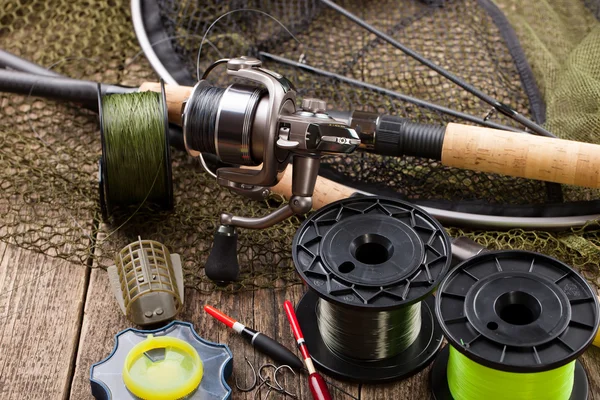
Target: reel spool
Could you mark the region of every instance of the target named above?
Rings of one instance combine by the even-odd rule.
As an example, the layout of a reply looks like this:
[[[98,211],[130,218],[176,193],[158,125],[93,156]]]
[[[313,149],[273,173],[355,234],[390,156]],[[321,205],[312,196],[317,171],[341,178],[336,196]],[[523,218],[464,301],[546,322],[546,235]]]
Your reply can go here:
[[[599,314],[597,297],[583,277],[563,263],[550,257],[528,251],[499,251],[483,253],[462,263],[447,276],[441,284],[436,297],[436,315],[449,343],[436,359],[431,374],[432,396],[437,400],[469,400],[474,397],[492,399],[498,398],[525,399],[541,398],[583,400],[588,398],[588,382],[586,373],[579,361],[575,361],[592,343],[598,328]],[[459,365],[485,373],[487,377],[465,375]],[[495,393],[493,387],[502,387]],[[558,376],[555,380],[547,377]]]
[[[295,235],[292,253],[296,269],[310,289],[299,302],[296,313],[315,364],[323,371],[339,379],[360,382],[379,382],[392,381],[413,375],[429,364],[441,346],[442,332],[434,316],[434,303],[432,293],[447,272],[450,262],[450,241],[441,225],[419,207],[398,200],[375,197],[355,197],[332,203],[322,208],[306,220]]]
[[[166,210],[173,208],[173,195],[171,161],[169,141],[168,111],[164,83],[161,79],[161,93],[149,92],[102,95],[101,87],[98,83],[98,104],[102,154],[99,164],[99,187],[101,211],[105,220],[118,206],[138,206],[145,202]]]
[[[184,298],[183,275],[181,260],[178,254],[171,254],[166,246],[156,241],[139,239],[135,242],[131,243],[120,251],[115,258],[115,265],[108,268],[109,278],[113,292],[121,309],[130,321],[141,326],[150,326],[168,321],[176,317],[183,307]]]

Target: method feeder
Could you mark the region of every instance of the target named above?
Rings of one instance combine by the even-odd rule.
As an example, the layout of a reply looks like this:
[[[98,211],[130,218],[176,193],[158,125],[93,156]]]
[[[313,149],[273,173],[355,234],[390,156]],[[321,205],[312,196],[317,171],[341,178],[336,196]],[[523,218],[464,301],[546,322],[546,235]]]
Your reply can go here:
[[[108,272],[111,288],[116,298],[120,308],[130,321],[137,325],[144,326],[155,326],[175,318],[182,308],[184,301],[184,286],[181,260],[178,254],[171,254],[165,246],[159,242],[139,239],[121,250],[115,257],[115,265],[108,268]]]

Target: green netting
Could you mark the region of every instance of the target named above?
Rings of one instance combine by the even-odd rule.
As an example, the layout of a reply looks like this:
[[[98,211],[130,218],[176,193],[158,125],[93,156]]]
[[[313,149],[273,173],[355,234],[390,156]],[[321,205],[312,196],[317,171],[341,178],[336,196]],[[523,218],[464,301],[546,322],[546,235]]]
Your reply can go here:
[[[160,241],[183,257],[187,285],[202,290],[214,290],[204,275],[203,266],[209,252],[218,214],[223,210],[249,216],[263,215],[281,203],[276,198],[263,203],[247,200],[219,187],[189,155],[174,153],[173,170],[176,209],[171,213],[144,210],[118,231],[99,220],[97,171],[100,145],[97,116],[77,106],[34,98],[0,94],[0,240],[86,266],[107,267],[116,251],[139,236]],[[482,116],[488,113],[489,107],[335,14],[316,6],[316,1],[245,1],[188,3],[169,0],[161,3],[178,15],[171,24],[177,35],[202,33],[205,27],[224,11],[250,6],[273,13],[292,27],[302,46],[280,33],[268,35],[278,28],[266,19],[238,15],[226,21],[209,39],[221,53],[251,53],[258,48],[297,59],[302,55],[311,64]],[[59,62],[55,70],[72,77],[132,85],[157,78],[140,51],[132,28],[127,0],[109,0],[90,2],[7,0],[0,3],[0,47],[45,66]],[[553,2],[498,0],[514,24],[548,106],[547,125],[561,137],[599,142],[599,80],[600,38],[594,8],[579,1],[557,1]],[[529,103],[514,63],[496,25],[475,0],[446,1],[442,8],[416,0],[345,1],[341,3],[371,22],[529,116]],[[483,200],[501,204],[545,203],[547,196],[543,183],[446,168],[437,163],[408,157],[395,159],[357,154],[349,158],[333,157],[326,160],[332,169],[369,184],[385,186],[411,199]],[[242,230],[240,237],[241,283],[227,289],[244,290],[300,283],[291,265],[291,240],[301,218],[293,218],[275,227],[261,231]],[[521,231],[479,232],[449,228],[451,235],[466,235],[491,248],[516,248],[546,252],[582,270],[598,286],[599,227],[593,223],[585,229],[559,233]],[[366,109],[403,115],[424,122],[447,122],[448,117],[271,63],[267,66],[288,76],[304,95],[323,97],[336,109]],[[600,198],[596,191],[567,188],[567,200]],[[196,37],[180,43],[182,53],[193,58],[200,39]],[[205,48],[203,67],[219,55],[210,47]],[[493,116],[498,122],[511,123],[503,117]],[[193,18],[187,18],[190,9],[196,10]]]

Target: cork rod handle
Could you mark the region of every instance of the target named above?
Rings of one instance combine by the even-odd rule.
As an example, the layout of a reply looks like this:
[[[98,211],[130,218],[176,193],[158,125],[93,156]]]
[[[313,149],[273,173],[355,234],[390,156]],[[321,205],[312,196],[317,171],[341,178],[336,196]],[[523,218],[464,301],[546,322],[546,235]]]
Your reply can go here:
[[[443,143],[441,160],[444,165],[455,167],[539,180],[596,188],[600,188],[600,145],[509,132],[500,130],[449,123],[446,129]]]
[[[328,204],[351,196],[356,190],[329,180],[318,175],[313,195],[313,208],[318,209]],[[272,192],[280,195],[287,199],[289,199],[292,195],[292,167],[290,166],[285,170],[284,174],[278,184],[271,188]]]
[[[189,97],[193,87],[184,86],[170,85],[166,84],[165,88],[167,103],[169,122],[181,125],[182,121],[181,122],[182,105]],[[149,91],[160,92],[160,82],[145,82],[140,86],[139,91]]]

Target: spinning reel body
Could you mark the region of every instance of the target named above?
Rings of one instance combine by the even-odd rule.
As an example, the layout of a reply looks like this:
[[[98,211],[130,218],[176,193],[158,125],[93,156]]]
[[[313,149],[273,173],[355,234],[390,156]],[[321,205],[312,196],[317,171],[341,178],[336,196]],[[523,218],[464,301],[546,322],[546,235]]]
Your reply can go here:
[[[326,113],[326,103],[318,99],[304,99],[301,107],[297,107],[296,92],[292,84],[283,76],[262,67],[260,60],[249,57],[241,57],[232,59],[219,60],[206,71],[183,107],[183,130],[186,149],[191,155],[201,157],[204,151],[213,152],[221,161],[240,166],[217,169],[215,176],[219,184],[240,194],[255,198],[265,198],[269,193],[268,188],[277,185],[291,158],[293,164],[292,195],[286,205],[263,217],[255,218],[237,216],[227,213],[221,214],[213,248],[205,267],[207,275],[215,281],[229,281],[237,279],[239,268],[235,254],[237,239],[236,227],[259,229],[271,226],[295,214],[306,214],[312,207],[312,198],[318,174],[321,153],[350,153],[359,147],[361,141],[356,131],[348,125],[338,122]],[[266,90],[245,84],[234,83],[224,90],[214,89],[213,104],[197,106],[201,102],[211,102],[207,93],[212,89],[206,80],[209,72],[220,64],[226,64],[228,75],[247,80],[262,87]]]
[[[187,151],[194,156],[201,156],[202,146],[195,145],[194,136],[207,136],[208,140],[214,142],[214,152],[222,162],[258,168],[220,168],[215,172],[218,183],[239,193],[253,197],[265,197],[268,193],[267,188],[277,184],[291,157],[294,166],[292,197],[288,205],[263,218],[245,218],[222,213],[220,220],[221,224],[256,229],[268,227],[294,214],[300,214],[310,211],[312,204],[312,195],[319,167],[320,155],[324,153],[351,153],[360,145],[360,138],[354,129],[335,120],[325,113],[326,105],[324,101],[316,99],[304,99],[301,109],[296,106],[296,92],[292,84],[282,75],[262,67],[260,60],[249,57],[241,57],[216,62],[207,70],[184,106],[183,119],[184,138]],[[264,87],[267,91],[248,85],[236,83],[229,86],[218,100],[213,131],[199,131],[200,125],[190,123],[195,93],[201,88],[209,85],[206,80],[209,73],[219,64],[226,64],[228,75],[247,80]]]

